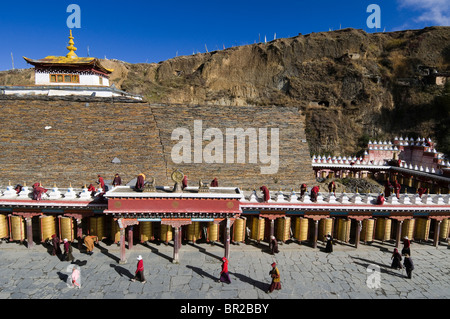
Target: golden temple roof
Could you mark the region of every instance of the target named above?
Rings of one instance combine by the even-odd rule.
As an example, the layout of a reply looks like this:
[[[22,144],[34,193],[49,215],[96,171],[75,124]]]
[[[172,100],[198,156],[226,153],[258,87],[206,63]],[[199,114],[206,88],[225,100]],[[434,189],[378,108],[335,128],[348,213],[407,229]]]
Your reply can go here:
[[[78,57],[74,52],[78,49],[74,45],[72,33],[72,30],[70,30],[69,42],[69,46],[66,47],[69,51],[66,56],[48,56],[42,59],[35,60],[24,57],[25,61],[35,66],[83,66],[85,65],[95,67],[101,71],[108,74],[113,72],[115,69],[109,69],[102,66],[100,60],[96,58],[90,57]]]

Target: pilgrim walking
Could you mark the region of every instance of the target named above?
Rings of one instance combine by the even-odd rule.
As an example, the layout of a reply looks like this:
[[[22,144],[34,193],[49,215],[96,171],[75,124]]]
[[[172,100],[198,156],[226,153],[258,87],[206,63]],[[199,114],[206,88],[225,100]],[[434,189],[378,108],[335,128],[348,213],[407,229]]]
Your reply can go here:
[[[272,266],[272,270],[269,273],[272,279],[272,281],[268,291],[266,292],[269,293],[273,292],[273,290],[280,290],[281,288],[280,278],[280,274],[275,262],[270,266]]]
[[[130,280],[134,282],[137,278],[140,282],[145,283],[146,281],[144,275],[144,269],[143,260],[141,255],[140,254],[137,258],[138,261],[135,276]]]
[[[407,236],[405,236],[403,242],[403,248],[401,253],[403,254],[401,255],[405,255],[406,254],[411,255],[410,247],[411,243],[411,242]]]
[[[406,270],[408,280],[412,278],[412,272],[414,269],[414,265],[412,260],[409,254],[405,254],[404,257],[404,266]]]
[[[219,282],[224,282],[228,284],[232,283],[231,282],[229,275],[228,268],[228,264],[229,262],[226,257],[223,257],[222,260],[222,269],[220,275]]]
[[[57,234],[53,234],[52,236],[52,240],[51,240],[53,248],[52,249],[52,256],[56,256],[55,255],[59,257],[62,253],[60,246],[60,239],[55,235]]]
[[[330,233],[327,233],[326,237],[325,235],[326,243],[325,252],[331,253],[332,251],[333,253],[333,239]]]
[[[396,247],[395,249],[394,247],[394,251],[392,257],[391,256],[392,261],[391,268],[394,269],[402,269],[402,265],[401,263],[402,259],[401,255]]]
[[[72,254],[72,248],[66,237],[63,241],[64,245],[64,260],[67,261],[73,261],[74,259],[74,258]]]
[[[89,255],[91,255],[93,254],[94,244],[94,239],[98,239],[97,238],[96,236],[92,236],[88,235],[89,236],[85,236],[84,241],[84,243],[87,249],[87,252],[85,252]]]
[[[273,254],[279,253],[277,238],[276,240],[275,236],[271,236],[271,238],[269,248],[271,252],[272,255],[275,255]]]

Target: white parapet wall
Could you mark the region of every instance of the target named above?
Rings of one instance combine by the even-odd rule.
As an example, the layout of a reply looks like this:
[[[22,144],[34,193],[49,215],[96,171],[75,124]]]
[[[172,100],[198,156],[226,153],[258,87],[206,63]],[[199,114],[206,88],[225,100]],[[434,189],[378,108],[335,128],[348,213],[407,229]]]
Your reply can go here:
[[[50,86],[44,85],[42,86],[0,86],[0,95],[30,96],[84,96],[99,97],[104,98],[123,97],[140,101],[144,100],[142,96],[128,93],[112,87],[94,86]]]

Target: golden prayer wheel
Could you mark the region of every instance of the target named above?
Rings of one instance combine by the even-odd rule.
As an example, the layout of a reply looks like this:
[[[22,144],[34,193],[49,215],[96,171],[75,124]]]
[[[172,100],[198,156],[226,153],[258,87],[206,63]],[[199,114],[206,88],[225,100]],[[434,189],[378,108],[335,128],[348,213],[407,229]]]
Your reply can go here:
[[[334,171],[330,171],[328,175],[328,179],[329,177],[330,179],[334,177]]]
[[[194,242],[201,238],[201,231],[200,222],[193,222],[187,226],[187,240],[193,242]]]
[[[404,183],[404,177],[403,176],[399,176],[399,182],[402,186]]]
[[[105,220],[104,216],[96,216],[94,217],[90,217],[89,220],[89,235],[93,236],[97,236],[99,241],[103,240],[105,237]]]
[[[414,188],[420,188],[421,186],[421,181],[419,180],[414,180]]]
[[[265,221],[265,219],[260,217],[254,216],[252,217],[251,230],[251,239],[259,241],[264,239]]]
[[[53,216],[40,216],[39,219],[40,223],[41,237],[41,242],[43,242],[47,240],[51,240],[53,234],[57,235],[56,234],[56,230],[55,217]]]
[[[153,230],[153,226],[152,222],[148,221],[144,221],[146,222],[139,222],[140,241],[141,243],[152,240],[154,239]],[[120,236],[120,229],[119,231],[119,238]]]
[[[413,239],[415,220],[416,219],[408,219],[403,221],[402,229],[401,233],[402,233],[401,237],[403,238],[406,236],[411,240]]]
[[[9,237],[9,233],[8,220],[6,215],[0,214],[0,238],[7,238]]]
[[[321,172],[322,178],[326,178],[327,176],[327,172],[325,171],[323,171]]]
[[[215,222],[208,222],[207,227],[207,236],[208,234],[207,241],[210,242],[214,242],[219,241],[219,225],[214,223]]]
[[[23,241],[25,238],[25,225],[22,217],[20,216],[10,216],[11,230],[11,240],[14,241]]]
[[[173,233],[172,226],[163,224],[161,224],[160,233],[160,239],[163,241],[167,242],[173,239]]]
[[[430,221],[432,220],[425,218],[417,218],[417,225],[415,231],[415,237],[413,237],[417,240],[428,240],[429,236],[430,226]]]
[[[413,187],[413,177],[411,177],[413,176],[409,177],[408,182],[408,187]]]
[[[235,220],[233,226],[233,242],[242,242],[245,240],[245,236],[246,218],[244,217],[242,217]]]
[[[439,237],[442,239],[447,239],[449,234],[450,218],[449,220],[448,218],[443,220],[442,221],[440,226]]]
[[[372,242],[373,240],[373,233],[374,229],[375,221],[374,219],[366,219],[362,221],[361,239],[362,241],[367,242]]]
[[[319,230],[318,239],[324,241],[325,241],[325,238],[324,238],[329,232],[331,235],[332,229],[332,225],[333,221],[332,218],[324,218],[319,221]]]
[[[73,221],[71,217],[60,217],[60,235],[62,239],[63,239],[67,238],[71,243],[74,239],[74,228]]]
[[[306,241],[308,238],[309,219],[302,217],[297,217],[295,220],[295,227],[294,238],[298,240],[299,241]]]
[[[111,239],[116,243],[120,242],[120,228],[117,221],[112,218],[111,221]],[[140,224],[141,226],[141,223]]]
[[[391,234],[392,220],[388,218],[377,218],[376,225],[376,233],[375,235],[376,239],[383,241],[387,241],[391,239]]]
[[[338,228],[338,232],[337,236],[338,240],[345,242],[348,242],[350,238],[350,236],[351,220],[349,219],[348,219],[341,218],[337,219]]]
[[[284,242],[290,239],[290,231],[291,219],[292,218],[288,217],[277,218],[277,227],[276,238],[281,241]]]

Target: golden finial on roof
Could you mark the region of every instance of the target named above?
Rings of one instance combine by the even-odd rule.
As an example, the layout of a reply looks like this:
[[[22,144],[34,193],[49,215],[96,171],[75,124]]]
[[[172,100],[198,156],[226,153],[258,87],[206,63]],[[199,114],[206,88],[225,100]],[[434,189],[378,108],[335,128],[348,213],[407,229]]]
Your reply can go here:
[[[74,37],[72,35],[72,30],[70,30],[69,42],[69,46],[65,47],[69,50],[69,53],[65,56],[68,58],[75,58],[78,56],[75,53],[75,52],[77,49],[78,48],[74,47],[74,40],[73,42]]]

